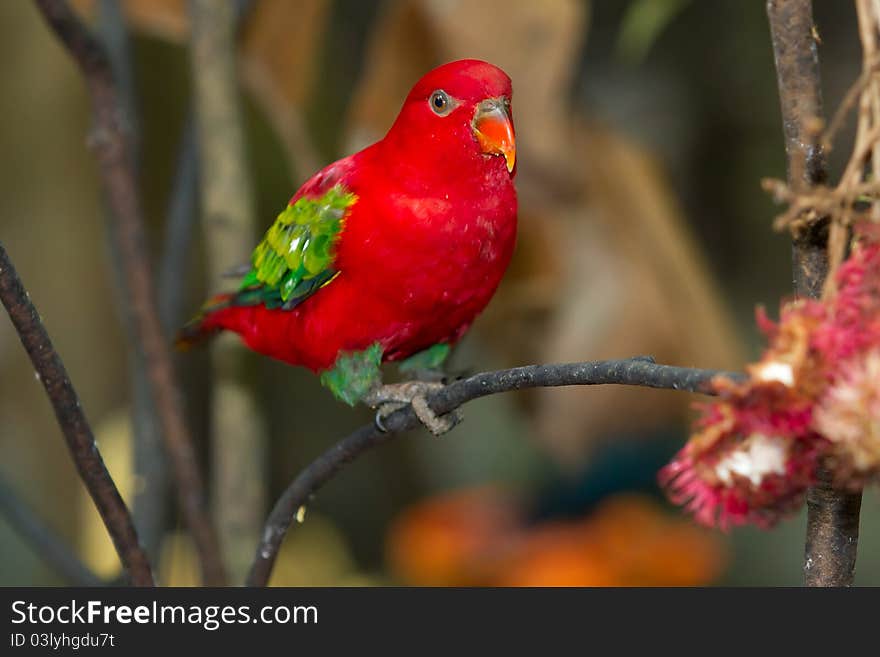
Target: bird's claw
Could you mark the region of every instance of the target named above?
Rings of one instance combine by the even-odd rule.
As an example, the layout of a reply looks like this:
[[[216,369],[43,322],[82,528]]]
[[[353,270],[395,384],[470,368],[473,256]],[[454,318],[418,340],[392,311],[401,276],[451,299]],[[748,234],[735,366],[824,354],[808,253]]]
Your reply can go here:
[[[386,403],[378,406],[374,418],[374,424],[379,431],[387,434],[388,430],[384,423],[384,419],[405,406],[405,404],[393,403]]]
[[[420,421],[432,434],[439,436],[449,431],[460,422],[461,418],[457,411],[452,412],[439,416],[431,409],[427,402],[427,395],[444,387],[444,383],[419,381],[411,381],[403,383],[383,385],[368,393],[364,398],[364,402],[377,410],[374,421],[377,428],[384,433],[388,431],[384,423],[385,418],[409,404]]]

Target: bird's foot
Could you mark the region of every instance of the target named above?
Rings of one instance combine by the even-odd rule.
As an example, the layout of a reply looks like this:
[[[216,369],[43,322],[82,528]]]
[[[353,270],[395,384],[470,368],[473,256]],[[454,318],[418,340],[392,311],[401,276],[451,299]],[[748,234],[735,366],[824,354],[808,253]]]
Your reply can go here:
[[[383,385],[375,388],[362,398],[364,403],[377,410],[375,421],[377,427],[383,432],[387,431],[383,420],[396,411],[410,405],[421,423],[433,434],[438,436],[447,432],[460,422],[461,418],[456,410],[439,417],[427,404],[427,395],[443,388],[445,384],[438,382],[412,381],[400,383]]]

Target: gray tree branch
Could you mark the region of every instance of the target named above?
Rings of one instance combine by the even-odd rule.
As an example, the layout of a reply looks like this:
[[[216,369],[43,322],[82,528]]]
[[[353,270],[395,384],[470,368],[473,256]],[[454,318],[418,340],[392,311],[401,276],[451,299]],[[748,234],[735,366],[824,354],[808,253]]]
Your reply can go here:
[[[118,242],[114,234],[117,224],[107,208],[107,225],[114,276],[117,307],[127,336],[127,357],[131,394],[131,419],[133,439],[133,467],[135,475],[142,484],[134,495],[132,505],[134,520],[143,544],[152,560],[157,558],[168,519],[167,506],[169,487],[167,467],[157,416],[153,402],[143,349],[137,338],[137,328],[122,283],[124,279],[124,264],[118,250],[111,247]],[[130,144],[130,154],[136,171],[140,170],[140,150],[141,134],[131,42],[123,14],[123,8],[117,0],[101,0],[98,4],[98,34],[104,45],[119,92],[121,122],[126,126]]]
[[[124,567],[130,576],[132,584],[139,586],[152,586],[154,582],[149,561],[140,543],[129,511],[105,465],[94,439],[94,435],[61,359],[54,347],[43,324],[2,244],[0,244],[0,297],[53,407],[57,419],[78,472],[98,510]]]
[[[225,574],[216,533],[208,515],[204,484],[188,428],[181,409],[179,390],[172,364],[169,343],[164,334],[158,314],[150,262],[147,252],[142,213],[127,133],[120,114],[120,98],[103,45],[93,36],[64,0],[34,0],[48,23],[80,68],[92,100],[94,121],[92,144],[96,153],[108,206],[117,223],[114,235],[118,252],[124,265],[125,287],[135,324],[146,362],[151,394],[160,420],[162,432],[175,480],[179,503],[200,557],[203,579],[207,584],[220,585],[225,582]]]
[[[776,67],[788,165],[789,184],[795,191],[824,183],[827,177],[825,158],[818,141],[818,128],[823,116],[821,85],[811,0],[768,0],[767,9]],[[853,582],[858,541],[861,494],[835,490],[830,483],[830,472],[820,466],[817,484],[807,492],[808,519],[804,563],[805,585],[810,586],[850,586]],[[794,238],[792,252],[794,288],[797,295],[819,298],[828,272],[828,223],[826,219],[815,222]]]
[[[191,64],[201,175],[199,188],[210,285],[212,291],[222,289],[226,272],[250,260],[250,249],[255,231],[252,190],[245,152],[245,138],[236,68],[238,17],[240,9],[227,0],[191,0]],[[215,374],[211,392],[211,435],[213,512],[224,556],[233,578],[240,581],[247,573],[253,543],[259,535],[266,506],[267,438],[252,393],[243,383],[245,371],[242,346],[221,339],[212,345],[212,365]]]
[[[429,406],[438,414],[448,413],[469,401],[489,395],[527,388],[578,385],[620,384],[712,394],[709,384],[717,375],[739,380],[743,374],[656,364],[651,357],[641,356],[628,359],[552,365],[534,365],[478,374],[452,383],[428,397]],[[275,504],[267,520],[246,582],[247,586],[266,586],[283,540],[298,509],[306,505],[313,494],[333,477],[342,467],[370,449],[386,442],[403,432],[420,425],[410,406],[393,413],[383,421],[386,431],[381,431],[375,424],[365,425],[338,442],[298,474]]]

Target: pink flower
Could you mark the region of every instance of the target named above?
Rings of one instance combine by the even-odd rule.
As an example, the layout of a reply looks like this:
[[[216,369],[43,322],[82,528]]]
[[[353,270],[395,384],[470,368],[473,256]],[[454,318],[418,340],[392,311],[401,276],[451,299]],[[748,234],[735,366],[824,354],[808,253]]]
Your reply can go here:
[[[840,266],[836,276],[836,293],[828,304],[828,318],[815,332],[812,338],[812,345],[829,363],[832,367],[850,359],[880,344],[880,242],[868,239],[863,234],[856,244],[849,259]],[[876,227],[863,228],[863,233]]]
[[[856,227],[856,240],[850,258],[838,268],[833,296],[824,301],[802,299],[783,304],[778,325],[760,309],[756,321],[768,337],[768,346],[759,362],[747,366],[748,379],[742,384],[720,379],[714,383],[720,400],[703,406],[692,438],[658,477],[673,502],[685,505],[701,523],[725,527],[749,522],[765,528],[803,503],[803,493],[814,480],[818,462],[833,470],[835,485],[856,489],[871,481],[880,480],[880,224],[866,224]]]
[[[699,430],[660,475],[660,481],[674,503],[686,506],[700,523],[725,528],[746,523],[768,527],[801,504],[804,490],[812,483],[821,438],[810,430],[811,412],[808,406],[787,406],[790,396],[784,385],[774,382],[733,388],[727,392],[728,399],[707,405],[698,424]]]
[[[863,357],[859,356],[841,364],[834,383],[830,385],[816,407],[814,414],[814,427],[831,443],[828,452],[833,459],[835,481],[840,487],[859,488],[869,481],[880,479],[880,347],[875,347]]]
[[[821,372],[821,357],[811,346],[811,335],[826,317],[824,305],[811,301],[798,301],[784,305],[779,324],[772,323],[759,309],[758,322],[770,340],[770,345],[759,362],[747,366],[748,379],[741,383],[720,379],[712,383],[721,400],[703,406],[702,416],[695,424],[696,431],[685,447],[660,474],[660,481],[674,503],[685,504],[700,523],[725,527],[747,523],[768,527],[802,503],[803,493],[812,482],[823,439],[812,430],[814,400],[810,393],[825,386],[825,379]]]

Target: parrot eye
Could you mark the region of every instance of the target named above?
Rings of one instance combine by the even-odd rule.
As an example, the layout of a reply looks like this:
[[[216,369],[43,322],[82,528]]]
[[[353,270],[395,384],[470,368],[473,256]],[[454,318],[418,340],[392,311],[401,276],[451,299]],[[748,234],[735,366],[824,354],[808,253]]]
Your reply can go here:
[[[446,116],[453,108],[453,104],[447,94],[442,90],[436,90],[430,95],[429,103],[434,113],[440,116]]]

